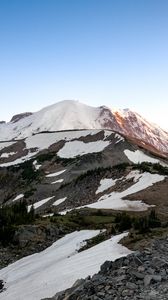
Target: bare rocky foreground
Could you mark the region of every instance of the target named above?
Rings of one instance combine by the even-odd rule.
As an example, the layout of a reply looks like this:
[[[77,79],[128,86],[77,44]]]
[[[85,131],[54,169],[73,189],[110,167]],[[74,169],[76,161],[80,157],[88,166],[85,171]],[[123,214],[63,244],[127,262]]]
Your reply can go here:
[[[107,261],[102,265],[99,273],[94,275],[92,278],[88,277],[88,278],[79,280],[69,289],[58,294],[51,298],[47,298],[44,300],[102,300],[100,299],[109,300],[167,300],[168,298],[168,237],[160,239],[154,240],[149,248],[145,248],[143,252],[138,251],[126,257],[118,259],[114,262]]]

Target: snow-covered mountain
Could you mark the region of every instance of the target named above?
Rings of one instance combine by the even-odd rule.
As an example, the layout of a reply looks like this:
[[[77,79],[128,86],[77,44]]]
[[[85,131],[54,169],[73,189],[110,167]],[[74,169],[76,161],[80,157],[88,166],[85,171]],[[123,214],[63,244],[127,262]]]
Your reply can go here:
[[[45,297],[51,297],[56,293],[68,288],[77,280],[82,277],[90,276],[98,272],[102,263],[106,260],[113,260],[131,253],[128,249],[117,243],[124,237],[128,236],[127,232],[121,233],[114,216],[125,212],[136,217],[145,216],[154,208],[163,221],[165,231],[165,217],[168,213],[167,202],[168,170],[168,160],[157,153],[167,156],[168,134],[156,126],[149,123],[136,113],[127,110],[113,110],[104,106],[95,108],[73,101],[64,101],[48,107],[36,113],[25,113],[14,116],[9,123],[0,123],[0,205],[4,213],[7,208],[7,217],[14,204],[22,209],[20,218],[24,218],[22,202],[31,216],[34,208],[36,216],[24,223],[11,226],[12,232],[8,231],[10,227],[6,221],[7,229],[1,232],[1,236],[5,239],[9,235],[9,247],[0,245],[0,296],[2,300],[19,299],[39,300]],[[86,240],[96,237],[101,243],[94,245]],[[116,235],[110,237],[111,233],[116,231]],[[18,213],[14,213],[14,223]]]
[[[0,124],[0,141],[8,141],[14,139],[22,139],[33,135],[33,134],[45,131],[57,131],[79,129],[110,129],[125,135],[127,137],[136,141],[140,146],[145,147],[160,154],[168,154],[168,133],[157,126],[148,122],[138,114],[127,109],[121,110],[117,110],[111,109],[105,106],[95,107],[88,106],[77,101],[66,100],[44,108],[37,112],[30,115],[25,114],[21,119],[19,118],[7,123]]]

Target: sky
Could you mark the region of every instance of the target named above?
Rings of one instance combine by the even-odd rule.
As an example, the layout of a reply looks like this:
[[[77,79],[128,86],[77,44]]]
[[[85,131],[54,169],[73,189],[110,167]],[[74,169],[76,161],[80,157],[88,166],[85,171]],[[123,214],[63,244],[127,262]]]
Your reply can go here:
[[[113,108],[129,108],[139,113],[150,121],[156,123],[164,129],[168,130],[168,17],[168,0],[162,0],[23,0],[0,0],[0,101],[1,105],[0,114],[0,119],[9,121],[12,115],[26,111],[36,111],[44,107],[62,100],[72,99],[77,100],[92,106],[106,105]]]

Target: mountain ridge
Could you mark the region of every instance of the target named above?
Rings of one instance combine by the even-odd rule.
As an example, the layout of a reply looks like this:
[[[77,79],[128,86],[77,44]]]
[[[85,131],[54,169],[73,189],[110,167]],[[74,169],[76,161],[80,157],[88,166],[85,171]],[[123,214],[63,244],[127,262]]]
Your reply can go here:
[[[125,135],[127,137],[139,141],[141,147],[144,144],[152,148],[154,152],[167,156],[168,152],[168,132],[167,132],[154,124],[150,123],[139,114],[128,109],[112,109],[106,106],[94,107],[72,100],[65,100],[44,108],[39,111],[24,117],[16,121],[3,124],[0,124],[0,141],[6,141],[16,139],[22,139],[37,133],[45,131],[60,131],[65,130],[88,129],[109,129]]]

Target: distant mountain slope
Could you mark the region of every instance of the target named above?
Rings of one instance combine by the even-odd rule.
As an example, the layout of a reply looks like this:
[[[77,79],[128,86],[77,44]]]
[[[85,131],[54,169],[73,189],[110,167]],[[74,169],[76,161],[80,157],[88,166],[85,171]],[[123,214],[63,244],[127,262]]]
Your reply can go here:
[[[118,165],[128,165],[128,173],[133,163],[135,164],[145,162],[158,164],[159,163],[163,166],[167,166],[167,160],[153,155],[150,152],[140,148],[137,144],[130,141],[114,131],[108,130],[75,130],[71,131],[50,132],[35,134],[22,140],[7,142],[0,142],[0,203],[11,203],[25,199],[30,209],[32,203],[34,203],[34,208],[47,213],[49,208],[55,208],[61,211],[90,204],[97,201],[101,196],[96,191],[99,185],[99,181],[106,174],[102,173],[102,177],[96,176],[96,170],[101,169],[111,168]],[[112,184],[117,180],[117,187],[123,188],[126,182],[122,179],[128,174],[120,173],[116,178],[110,172],[111,180],[104,183],[106,187]],[[88,172],[92,172],[87,183],[84,179],[83,186],[81,181],[76,186],[76,180]],[[151,179],[144,176],[144,181],[149,185]],[[123,206],[118,193],[117,201]],[[101,187],[101,192],[105,190]]]
[[[123,110],[114,110],[104,106],[98,107],[94,107],[88,106],[77,101],[68,101],[63,101],[47,107],[31,115],[25,117],[14,122],[10,122],[6,124],[0,124],[0,141],[8,141],[14,139],[22,139],[43,131],[54,131],[88,129],[110,129],[125,135],[131,139],[135,139],[138,144],[160,154],[168,155],[168,133],[157,126],[148,122],[138,114],[127,109]]]

